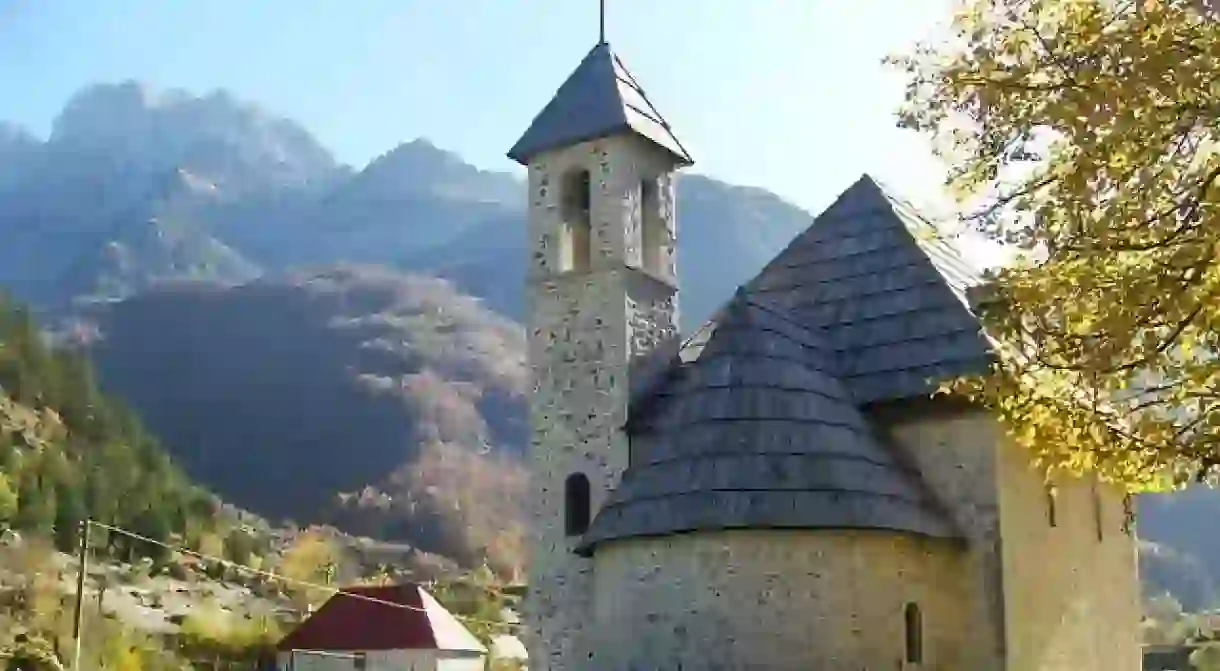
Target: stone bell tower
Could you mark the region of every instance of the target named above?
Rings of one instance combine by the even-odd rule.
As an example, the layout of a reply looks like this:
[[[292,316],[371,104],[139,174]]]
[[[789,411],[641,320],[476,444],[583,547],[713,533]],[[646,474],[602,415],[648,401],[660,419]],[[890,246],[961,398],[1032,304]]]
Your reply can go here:
[[[629,448],[622,427],[626,423],[632,363],[677,336],[676,226],[673,171],[692,164],[691,158],[605,40],[593,47],[507,155],[528,168],[529,207],[528,342],[534,388],[531,400],[532,449],[531,554],[525,612],[531,669],[555,671],[583,668],[590,656],[582,629],[591,620],[591,561],[572,554],[575,546],[627,465]]]

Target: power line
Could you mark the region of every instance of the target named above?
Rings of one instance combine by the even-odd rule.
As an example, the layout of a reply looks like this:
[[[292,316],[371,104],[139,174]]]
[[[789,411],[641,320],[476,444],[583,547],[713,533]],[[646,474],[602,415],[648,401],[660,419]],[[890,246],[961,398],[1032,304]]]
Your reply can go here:
[[[301,649],[294,649],[291,653],[302,655],[310,655],[322,657],[342,658],[351,659],[359,659],[362,653],[341,652]]]
[[[343,595],[348,597],[386,606],[427,613],[425,608],[390,601],[329,586],[320,585],[252,567],[229,560],[201,553],[150,538],[129,530],[92,520],[85,520],[87,524],[203,560],[217,563],[244,571],[251,574],[294,585]],[[514,623],[500,622],[450,613],[453,617],[470,622],[505,627],[519,626]]]

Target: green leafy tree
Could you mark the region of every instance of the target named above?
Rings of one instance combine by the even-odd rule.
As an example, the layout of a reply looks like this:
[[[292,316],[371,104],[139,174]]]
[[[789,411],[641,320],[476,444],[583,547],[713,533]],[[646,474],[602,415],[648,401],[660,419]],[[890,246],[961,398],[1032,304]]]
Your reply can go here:
[[[135,553],[150,558],[157,562],[167,561],[172,551],[166,546],[171,539],[172,530],[164,510],[153,506],[142,511],[134,520],[134,532],[152,542],[135,541],[145,550]]]
[[[248,565],[260,546],[258,539],[251,532],[239,527],[231,530],[225,540],[224,545],[224,552],[225,558],[238,564]]]
[[[275,644],[283,634],[279,625],[270,616],[260,615],[241,619],[212,607],[202,607],[188,617],[182,626],[178,639],[184,653],[192,659],[210,659],[215,669],[248,670],[261,656],[272,652]]]
[[[952,389],[997,409],[1035,459],[1050,471],[1093,472],[1134,489],[1159,488],[1215,475],[1220,461],[1220,240],[1220,123],[1220,23],[1195,0],[965,0],[946,35],[894,61],[907,70],[910,84],[900,123],[928,134],[951,167],[948,180],[972,224],[1017,252],[1016,262],[996,273],[991,291],[980,297],[986,329],[1003,347],[995,374],[956,382]]]
[[[18,492],[18,506],[14,526],[25,531],[48,533],[52,531],[56,517],[56,500],[54,493],[46,490],[41,479],[36,472],[26,471],[21,474]]]
[[[305,584],[329,587],[336,584],[336,577],[346,572],[348,559],[342,549],[331,539],[316,530],[300,534],[285,551],[281,559],[278,572],[290,581],[285,586],[298,608],[303,612],[309,606],[317,606],[333,595],[333,590],[307,587]]]
[[[14,489],[7,474],[0,472],[0,528],[6,528],[11,524],[15,517],[18,509],[18,494]]]
[[[54,525],[55,545],[61,552],[72,552],[77,545],[82,522],[86,519],[86,510],[83,493],[79,487],[71,483],[65,483],[56,488],[54,493],[56,497],[56,516]]]

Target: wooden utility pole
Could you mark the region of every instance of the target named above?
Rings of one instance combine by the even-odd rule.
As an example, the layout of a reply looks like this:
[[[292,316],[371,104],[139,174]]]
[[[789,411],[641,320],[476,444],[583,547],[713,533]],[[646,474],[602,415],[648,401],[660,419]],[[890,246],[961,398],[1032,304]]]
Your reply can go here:
[[[88,519],[81,522],[81,527],[79,553],[79,570],[76,589],[76,601],[74,615],[74,646],[72,671],[81,671],[82,627],[85,582],[87,576],[90,523]]]

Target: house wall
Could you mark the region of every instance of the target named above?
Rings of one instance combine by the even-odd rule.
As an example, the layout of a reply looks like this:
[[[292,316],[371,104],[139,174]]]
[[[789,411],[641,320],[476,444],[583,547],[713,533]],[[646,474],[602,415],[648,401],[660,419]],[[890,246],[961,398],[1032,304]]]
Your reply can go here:
[[[1100,485],[1098,491],[1102,536],[1099,541],[1092,480],[1071,479],[1058,483],[1054,528],[1050,524],[1046,490],[1042,475],[1031,466],[1028,455],[1010,441],[993,415],[957,409],[941,412],[881,413],[877,418],[918,465],[926,479],[971,538],[971,571],[980,586],[971,614],[979,636],[970,640],[979,667],[1018,671],[1135,671],[1141,667],[1138,641],[1139,589],[1133,537],[1123,532],[1122,494]]]
[[[962,566],[964,551],[957,545],[882,532],[743,530],[611,542],[598,547],[595,557],[595,598],[590,657],[581,669],[758,669],[804,671],[848,671],[919,668],[930,671],[980,669],[958,655],[974,632],[962,603],[970,587]],[[923,612],[924,665],[905,665],[904,609],[907,602],[917,603]]]
[[[529,359],[535,384],[530,407],[533,436],[531,446],[532,479],[529,593],[523,611],[528,633],[525,639],[533,668],[555,671],[579,668],[588,654],[581,646],[583,628],[590,622],[591,562],[572,553],[579,536],[567,536],[564,527],[564,483],[569,474],[582,473],[589,479],[594,515],[628,463],[628,443],[620,429],[626,421],[630,361],[676,334],[676,290],[673,285],[672,250],[675,228],[671,166],[662,151],[637,138],[624,136],[590,142],[543,154],[529,165],[529,228],[531,255],[527,290],[529,303]],[[580,169],[590,171],[592,250],[588,272],[558,272],[558,239],[565,227],[565,177]],[[639,263],[642,219],[645,213],[640,183],[651,179],[658,197],[650,199],[651,217],[664,223],[662,257],[667,265],[658,277],[646,276],[631,268]]]
[[[430,650],[385,650],[381,651],[367,651],[364,671],[485,671],[485,660],[483,655]],[[337,653],[332,656],[298,652],[291,661],[289,653],[277,653],[277,664],[280,671],[357,671],[356,660],[348,653]]]

